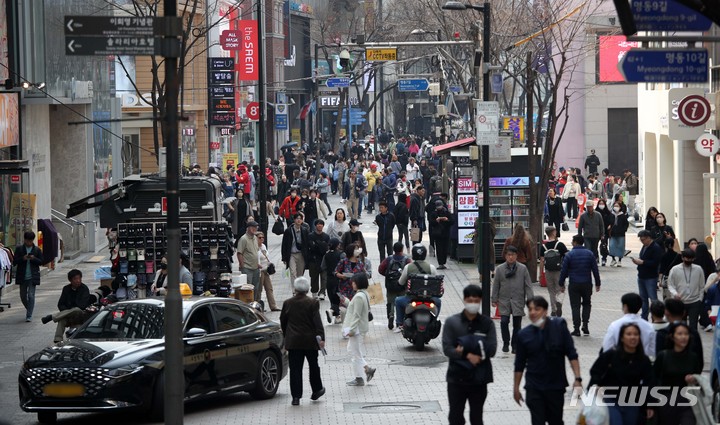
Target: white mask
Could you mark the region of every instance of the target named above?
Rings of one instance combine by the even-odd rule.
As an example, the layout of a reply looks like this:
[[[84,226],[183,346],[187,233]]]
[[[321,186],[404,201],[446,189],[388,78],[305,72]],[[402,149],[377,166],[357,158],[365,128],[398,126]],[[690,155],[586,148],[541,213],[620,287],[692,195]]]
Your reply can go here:
[[[354,256],[357,257],[361,255],[362,251],[362,249],[360,248],[354,250]]]
[[[605,209],[605,205],[601,204],[596,207],[601,210],[604,210]]]
[[[537,320],[537,321],[532,322],[532,325],[538,328],[542,327],[545,321],[545,317],[541,317],[543,318]]]
[[[467,312],[471,314],[476,314],[479,312],[481,305],[480,303],[464,303],[464,307]]]
[[[620,211],[620,207],[615,207],[613,208],[615,212],[619,212]]]

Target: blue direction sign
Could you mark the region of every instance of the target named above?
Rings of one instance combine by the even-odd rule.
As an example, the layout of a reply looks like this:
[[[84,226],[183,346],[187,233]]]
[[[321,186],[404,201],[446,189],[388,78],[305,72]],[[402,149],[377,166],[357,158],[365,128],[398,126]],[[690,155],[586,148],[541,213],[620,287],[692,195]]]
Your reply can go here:
[[[349,87],[350,83],[350,78],[346,77],[337,77],[333,78],[327,78],[326,83],[327,87],[334,88],[344,88]]]
[[[413,91],[427,91],[429,87],[429,83],[427,79],[406,79],[404,80],[398,80],[398,89],[400,92]]]
[[[360,125],[365,122],[368,121],[364,118],[353,118],[351,117],[350,121],[350,125]],[[341,120],[341,125],[343,126],[347,125],[347,121],[344,116]]]
[[[631,4],[632,12],[636,26],[638,31],[705,31],[709,30],[712,24],[711,20],[700,13],[693,10],[674,0],[632,0]]]
[[[350,111],[350,117],[352,118],[357,117],[361,117],[368,114],[366,113],[368,112],[359,109],[357,108],[351,108]],[[347,117],[347,109],[343,109],[342,113],[342,117]],[[338,112],[333,112],[333,116],[337,116]]]
[[[708,49],[650,49],[634,48],[627,52],[617,66],[627,82],[707,82],[708,76]]]

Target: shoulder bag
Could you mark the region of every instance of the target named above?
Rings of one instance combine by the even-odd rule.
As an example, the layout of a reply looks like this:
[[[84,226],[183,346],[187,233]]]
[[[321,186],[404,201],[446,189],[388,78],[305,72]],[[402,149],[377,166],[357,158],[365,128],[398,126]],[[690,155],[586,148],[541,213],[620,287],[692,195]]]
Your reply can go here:
[[[266,273],[267,271],[268,275],[272,275],[276,273],[276,269],[274,263],[271,262],[268,257],[264,251],[262,251],[263,256],[266,258],[269,263],[268,267],[266,269]]]

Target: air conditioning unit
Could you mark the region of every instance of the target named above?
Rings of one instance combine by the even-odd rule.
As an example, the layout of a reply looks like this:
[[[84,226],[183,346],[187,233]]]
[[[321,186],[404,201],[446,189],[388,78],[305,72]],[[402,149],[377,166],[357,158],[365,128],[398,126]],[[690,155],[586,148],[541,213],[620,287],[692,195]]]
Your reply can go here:
[[[91,98],[94,96],[93,85],[93,81],[74,81],[73,88],[74,98]]]
[[[436,115],[440,117],[445,116],[447,116],[448,113],[446,105],[442,104],[437,104],[436,107]]]

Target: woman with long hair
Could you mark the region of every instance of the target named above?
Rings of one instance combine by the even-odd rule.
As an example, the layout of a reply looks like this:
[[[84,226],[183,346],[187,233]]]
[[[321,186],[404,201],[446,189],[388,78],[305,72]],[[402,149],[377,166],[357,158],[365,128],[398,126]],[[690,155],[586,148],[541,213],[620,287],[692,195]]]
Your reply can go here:
[[[268,268],[271,263],[268,250],[265,244],[265,236],[263,232],[256,232],[255,237],[258,244],[258,263],[260,271],[260,282],[259,289],[261,292],[264,288],[270,311],[280,311],[275,301],[273,286],[270,274],[268,272]],[[261,298],[261,293],[257,298]]]
[[[616,202],[613,207],[612,215],[613,221],[610,228],[609,253],[612,259],[611,266],[622,267],[621,263],[623,258],[625,255],[625,235],[629,225],[627,213],[622,211],[620,203]]]
[[[656,207],[653,206],[648,209],[645,219],[645,230],[652,230],[653,227],[657,224],[655,218],[655,217],[659,212]]]
[[[659,212],[655,217],[656,223],[655,227],[651,231],[653,239],[661,246],[664,246],[664,241],[667,239],[675,239],[675,234],[673,228],[667,224],[666,218],[663,213]]]
[[[365,358],[366,354],[365,343],[365,335],[369,330],[370,297],[367,291],[369,284],[367,275],[362,271],[351,276],[349,280],[356,295],[349,303],[343,323],[343,336],[348,337],[348,344],[347,348],[351,358],[354,378],[346,383],[349,386],[363,386],[373,378],[376,369],[369,366]]]
[[[567,180],[562,193],[562,198],[566,203],[566,210],[568,219],[573,219],[578,217],[578,209],[577,196],[581,193],[581,189],[579,183],[577,183],[575,179],[576,177],[572,175],[568,175]]]
[[[332,238],[341,239],[342,235],[350,230],[349,225],[347,222],[347,217],[345,212],[343,208],[338,208],[336,211],[333,219],[328,221],[324,229],[325,233],[326,233]]]
[[[517,256],[517,261],[527,266],[528,263],[532,257],[533,242],[522,224],[518,223],[514,229],[513,235],[509,238],[507,238],[503,247],[502,256],[505,257],[507,247],[511,245],[518,249]]]
[[[663,350],[658,353],[654,365],[654,372],[658,386],[665,387],[661,392],[669,401],[672,394],[677,394],[674,403],[666,403],[659,407],[657,413],[657,425],[695,424],[695,417],[688,399],[682,396],[684,388],[694,381],[691,375],[702,373],[703,364],[700,358],[693,350],[689,349],[692,337],[689,326],[683,322],[674,322],[668,328],[668,339],[673,348]]]
[[[642,347],[640,327],[636,324],[631,322],[625,324],[620,328],[617,346],[613,349],[602,353],[597,359],[590,370],[590,386],[597,385],[605,390],[606,401],[615,401],[620,400],[620,388],[636,389],[639,394],[646,393],[650,390],[644,389],[652,386],[655,379],[651,362]],[[651,418],[655,412],[645,406],[627,405],[616,403],[608,403],[609,419],[610,425],[638,425],[640,416]],[[645,400],[645,404],[650,400]]]
[[[345,258],[341,259],[333,272],[338,280],[338,293],[346,298],[351,301],[355,293],[351,283],[352,276],[358,273],[365,273],[365,263],[361,257],[362,249],[355,242],[344,246]],[[342,305],[342,297],[340,301]]]

